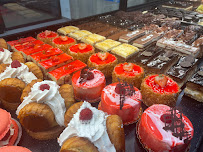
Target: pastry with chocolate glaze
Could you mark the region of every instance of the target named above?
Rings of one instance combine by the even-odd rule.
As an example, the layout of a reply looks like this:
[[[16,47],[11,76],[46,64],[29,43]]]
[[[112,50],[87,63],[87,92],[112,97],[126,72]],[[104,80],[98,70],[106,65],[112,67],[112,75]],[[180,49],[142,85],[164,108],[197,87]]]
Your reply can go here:
[[[44,140],[53,139],[57,138],[64,128],[64,115],[66,111],[75,101],[74,99],[72,86],[67,84],[63,85],[60,87],[53,81],[46,80],[44,81],[37,79],[38,80],[34,80],[29,84],[27,85],[23,91],[22,98],[21,96],[22,101],[18,108],[17,109],[16,113],[20,122],[25,129],[28,134],[34,138],[40,140]]]
[[[17,108],[20,103],[20,97],[24,88],[25,88],[27,84],[34,80],[38,78],[42,78],[43,80],[43,76],[42,72],[38,66],[32,62],[28,62],[24,64],[16,60],[15,60],[9,65],[0,64],[1,69],[0,78],[0,100],[2,101],[2,105],[7,109],[14,110]]]

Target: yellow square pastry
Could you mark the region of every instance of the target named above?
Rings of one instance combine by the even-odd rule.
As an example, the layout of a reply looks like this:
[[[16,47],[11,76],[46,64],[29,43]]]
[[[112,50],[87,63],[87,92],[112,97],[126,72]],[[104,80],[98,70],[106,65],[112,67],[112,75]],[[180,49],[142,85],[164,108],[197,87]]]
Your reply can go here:
[[[98,42],[102,41],[106,39],[105,37],[97,34],[91,34],[87,36],[86,36],[81,39],[82,42],[93,45]]]
[[[72,32],[79,30],[79,28],[74,26],[67,26],[65,27],[59,28],[57,31],[57,32],[62,34],[65,35],[66,35]]]
[[[140,51],[139,50],[137,47],[136,47],[129,44],[124,43],[112,49],[111,52],[126,59],[127,58]]]
[[[100,50],[103,51],[109,51],[113,48],[121,44],[120,42],[109,39],[107,39],[103,41],[95,44],[95,47]]]
[[[76,39],[76,40],[80,40],[85,36],[92,34],[92,33],[86,30],[78,30],[80,31],[76,31],[69,34],[69,36]]]

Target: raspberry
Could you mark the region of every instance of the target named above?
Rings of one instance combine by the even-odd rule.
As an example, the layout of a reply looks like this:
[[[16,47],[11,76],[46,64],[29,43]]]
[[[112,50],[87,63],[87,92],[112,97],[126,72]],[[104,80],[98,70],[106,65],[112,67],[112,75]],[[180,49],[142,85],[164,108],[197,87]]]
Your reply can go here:
[[[161,121],[165,123],[171,123],[172,122],[172,118],[170,114],[163,114],[160,118]]]
[[[81,110],[80,114],[79,119],[83,121],[91,120],[93,115],[92,111],[88,108],[84,108],[86,109]]]
[[[16,68],[21,67],[21,63],[17,60],[14,60],[11,64],[12,69],[13,68]]]
[[[0,52],[4,52],[4,49],[2,48],[0,48]]]
[[[47,84],[43,84],[41,85],[40,86],[40,90],[44,91],[45,89],[49,90],[50,88],[51,87]]]
[[[92,72],[88,72],[87,75],[87,80],[91,80],[94,79],[94,74]]]
[[[124,94],[124,91],[121,91],[121,85],[118,83],[115,88],[115,92],[118,94]],[[123,89],[122,88],[122,90],[123,90]]]

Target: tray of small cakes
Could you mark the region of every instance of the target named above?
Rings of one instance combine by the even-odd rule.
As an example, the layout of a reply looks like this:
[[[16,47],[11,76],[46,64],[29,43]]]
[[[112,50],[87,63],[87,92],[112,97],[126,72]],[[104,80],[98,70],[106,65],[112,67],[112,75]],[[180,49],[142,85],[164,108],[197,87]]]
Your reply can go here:
[[[199,151],[198,143],[201,138],[203,117],[202,108],[202,82],[203,78],[201,65],[202,59],[202,41],[201,28],[194,26],[184,26],[176,19],[167,17],[162,14],[143,13],[138,11],[124,13],[128,18],[124,19],[120,12],[92,18],[85,21],[77,21],[59,28],[53,27],[30,36],[6,41],[1,38],[0,59],[0,107],[10,112],[12,117],[19,121],[22,127],[22,135],[18,145],[28,148],[33,152],[52,152],[79,151],[87,152],[107,151],[105,152],[124,151],[128,152],[135,151],[175,151],[179,152],[186,151]],[[0,147],[8,145],[13,131],[7,127],[6,133],[0,136]]]

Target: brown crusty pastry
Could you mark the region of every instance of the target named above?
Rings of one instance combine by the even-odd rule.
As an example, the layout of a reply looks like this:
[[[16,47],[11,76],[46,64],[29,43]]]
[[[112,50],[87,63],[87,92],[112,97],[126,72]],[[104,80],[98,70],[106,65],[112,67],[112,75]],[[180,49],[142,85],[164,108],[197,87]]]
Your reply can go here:
[[[3,48],[8,49],[7,42],[2,38],[0,38],[0,48]]]
[[[12,61],[17,60],[22,63],[25,63],[25,60],[21,52],[13,52],[12,55],[11,59],[12,57]]]
[[[2,104],[6,109],[15,110],[21,102],[20,99],[20,97],[24,88],[25,88],[26,84],[22,81],[16,78],[7,78],[1,81],[0,82],[0,99],[2,102]],[[11,94],[12,92],[12,96]]]
[[[7,64],[2,64],[4,63],[0,64],[0,73],[3,73],[5,70],[7,66],[10,66]]]
[[[60,152],[99,152],[97,148],[93,145],[95,144],[90,143],[92,142],[90,141],[86,138],[78,137],[74,136],[76,137],[72,137],[66,140],[62,146]]]
[[[25,65],[27,65],[29,69],[29,71],[33,73],[37,78],[43,80],[43,74],[39,66],[38,66],[33,62],[26,62]]]

